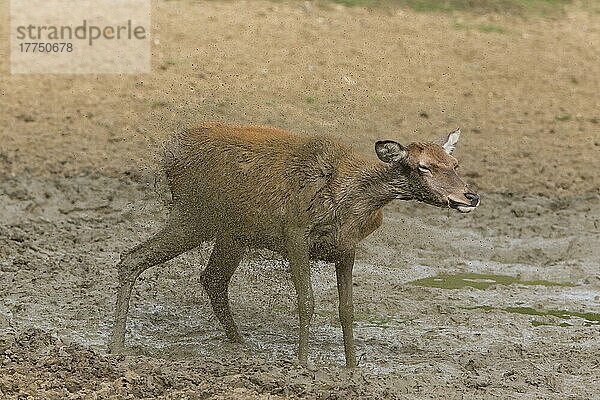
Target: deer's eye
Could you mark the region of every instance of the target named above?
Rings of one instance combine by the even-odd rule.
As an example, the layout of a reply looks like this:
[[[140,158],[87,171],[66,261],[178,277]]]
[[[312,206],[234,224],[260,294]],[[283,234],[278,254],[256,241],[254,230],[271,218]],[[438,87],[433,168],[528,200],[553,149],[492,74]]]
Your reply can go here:
[[[432,171],[427,167],[423,165],[419,164],[418,168],[421,173],[427,173]]]

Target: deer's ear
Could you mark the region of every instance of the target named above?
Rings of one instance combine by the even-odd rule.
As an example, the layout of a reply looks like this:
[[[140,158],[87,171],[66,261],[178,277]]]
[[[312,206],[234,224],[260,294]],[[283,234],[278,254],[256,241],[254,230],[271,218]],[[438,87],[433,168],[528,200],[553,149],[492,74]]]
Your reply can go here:
[[[380,160],[387,163],[393,163],[402,161],[406,159],[408,155],[406,148],[400,144],[394,141],[388,140],[378,141],[375,144],[375,150]]]
[[[457,129],[449,133],[445,138],[441,140],[441,144],[444,149],[448,154],[452,154],[452,153],[455,148],[455,146],[459,139],[461,133],[460,128],[457,128]]]

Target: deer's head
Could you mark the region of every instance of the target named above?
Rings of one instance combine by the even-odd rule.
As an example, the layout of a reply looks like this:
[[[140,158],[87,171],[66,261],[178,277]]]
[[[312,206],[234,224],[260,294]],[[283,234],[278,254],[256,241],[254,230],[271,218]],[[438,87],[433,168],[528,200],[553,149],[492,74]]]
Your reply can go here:
[[[390,164],[391,174],[397,174],[398,178],[393,181],[393,185],[397,184],[399,188],[395,188],[398,198],[410,198],[440,207],[450,207],[464,213],[469,212],[478,206],[480,201],[479,196],[471,191],[457,173],[458,161],[451,155],[460,135],[460,130],[458,129],[446,135],[440,143],[426,142],[417,142],[404,146],[392,140],[378,141],[375,145],[375,150],[380,160]]]

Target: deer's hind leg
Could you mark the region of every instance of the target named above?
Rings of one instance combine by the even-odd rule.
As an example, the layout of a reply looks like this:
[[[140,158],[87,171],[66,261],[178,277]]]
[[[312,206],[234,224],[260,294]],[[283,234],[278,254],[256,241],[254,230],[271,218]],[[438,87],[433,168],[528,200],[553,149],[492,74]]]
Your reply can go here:
[[[203,241],[207,240],[205,233],[197,230],[197,224],[191,224],[189,218],[183,218],[179,212],[173,210],[166,225],[156,235],[122,255],[118,266],[119,287],[112,333],[109,350],[112,354],[123,350],[129,304],[132,290],[136,280],[142,272],[151,267],[169,260],[197,246]]]
[[[216,239],[211,255],[206,268],[202,273],[201,280],[204,287],[210,299],[213,310],[217,318],[225,331],[228,340],[235,342],[242,342],[242,338],[236,325],[229,305],[228,292],[229,283],[243,256],[245,251],[244,244],[228,237],[223,236]]]

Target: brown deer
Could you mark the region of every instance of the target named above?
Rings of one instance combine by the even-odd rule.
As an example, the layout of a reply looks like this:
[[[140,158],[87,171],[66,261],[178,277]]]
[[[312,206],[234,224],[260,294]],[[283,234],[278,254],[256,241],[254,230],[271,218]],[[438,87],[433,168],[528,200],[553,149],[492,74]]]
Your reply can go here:
[[[110,349],[114,353],[123,349],[127,315],[131,293],[135,280],[145,269],[171,259],[207,241],[215,240],[212,253],[202,276],[202,283],[210,299],[212,307],[229,340],[239,342],[241,337],[230,310],[228,299],[228,284],[247,248],[266,248],[279,253],[288,260],[297,297],[299,317],[299,362],[307,363],[309,329],[314,307],[310,270],[310,260],[322,260],[335,263],[339,298],[339,316],[342,327],[347,367],[357,366],[353,335],[352,273],[356,244],[382,225],[382,207],[394,199],[419,201],[436,206],[454,208],[461,212],[469,212],[479,205],[479,196],[471,192],[456,172],[457,160],[450,155],[461,133],[458,129],[450,133],[438,144],[431,142],[417,142],[405,146],[390,140],[375,142],[375,151],[380,161],[361,156],[332,138],[298,136],[285,131],[268,127],[203,123],[178,135],[166,149],[166,173],[172,196],[172,205],[168,222],[156,235],[123,255],[118,265],[119,289]]]

